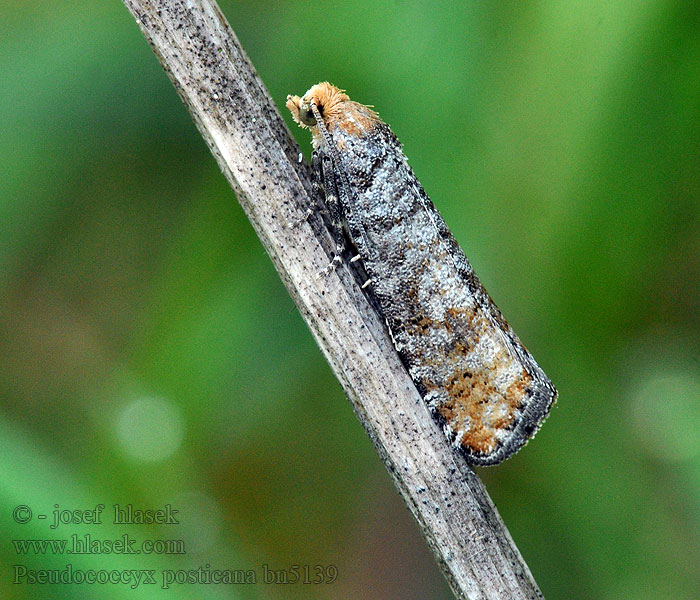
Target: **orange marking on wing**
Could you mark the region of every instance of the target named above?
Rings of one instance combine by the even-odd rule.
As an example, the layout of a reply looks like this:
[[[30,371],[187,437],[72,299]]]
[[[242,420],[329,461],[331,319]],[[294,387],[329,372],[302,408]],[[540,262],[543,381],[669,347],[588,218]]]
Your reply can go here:
[[[460,336],[449,351],[440,355],[439,364],[453,374],[441,382],[424,382],[428,391],[444,388],[448,397],[435,408],[450,426],[454,433],[463,432],[461,443],[465,450],[474,453],[488,454],[494,452],[499,443],[498,432],[510,428],[513,424],[517,410],[521,408],[532,379],[524,368],[517,378],[504,388],[497,388],[495,384],[499,371],[509,368],[512,359],[505,348],[496,353],[491,363],[470,369],[465,368],[465,358],[474,352],[474,346],[479,343],[480,333],[488,329],[489,325],[484,316],[477,312],[462,308],[448,308],[445,313],[445,322],[438,322],[424,316],[414,321],[414,335],[428,335],[437,329],[444,329],[448,334]],[[464,338],[464,332],[471,334]]]
[[[515,418],[515,413],[522,405],[525,393],[531,381],[530,375],[523,369],[518,379],[514,381],[502,392],[493,385],[493,374],[488,370],[478,372],[465,371],[454,375],[445,386],[449,399],[438,406],[438,412],[448,421],[455,432],[461,430],[465,432],[461,440],[462,445],[466,450],[487,454],[493,452],[498,444],[497,432],[510,428]]]

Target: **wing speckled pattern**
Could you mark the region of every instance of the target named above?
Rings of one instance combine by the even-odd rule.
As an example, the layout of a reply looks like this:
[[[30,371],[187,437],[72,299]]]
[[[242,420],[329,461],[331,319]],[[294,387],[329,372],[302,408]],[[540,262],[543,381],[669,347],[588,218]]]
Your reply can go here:
[[[534,435],[555,400],[556,389],[509,326],[477,278],[469,262],[409,166],[397,138],[369,107],[350,100],[343,91],[325,82],[314,86],[302,97],[288,96],[287,105],[297,123],[312,130],[315,159],[339,240],[344,229],[357,250],[402,361],[433,415],[438,419],[451,443],[462,451],[469,463],[492,466],[514,454]]]

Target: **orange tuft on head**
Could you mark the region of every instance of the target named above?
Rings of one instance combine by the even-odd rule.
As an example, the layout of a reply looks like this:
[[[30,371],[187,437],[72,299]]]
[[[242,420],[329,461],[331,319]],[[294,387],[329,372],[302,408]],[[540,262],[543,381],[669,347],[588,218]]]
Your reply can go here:
[[[358,135],[371,128],[380,121],[376,113],[366,106],[350,100],[344,91],[327,82],[322,82],[310,88],[303,97],[288,95],[286,105],[294,119],[301,127],[310,128],[314,137],[314,146],[319,140],[318,128],[310,108],[311,104],[315,105],[323,119],[325,127],[331,132],[335,127],[339,127],[353,135]]]

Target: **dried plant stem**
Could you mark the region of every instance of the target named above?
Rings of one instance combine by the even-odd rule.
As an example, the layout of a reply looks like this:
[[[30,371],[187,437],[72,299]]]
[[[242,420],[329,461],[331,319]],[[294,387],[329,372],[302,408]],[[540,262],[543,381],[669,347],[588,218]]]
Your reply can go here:
[[[322,220],[315,213],[306,218],[314,205],[308,164],[298,161],[299,151],[277,110],[214,0],[124,0],[192,115],[291,294],[352,403],[357,414],[421,528],[457,598],[473,599],[530,599],[543,597],[477,475],[448,445],[399,360],[383,324],[344,265],[320,277],[316,276],[330,263],[334,245]]]

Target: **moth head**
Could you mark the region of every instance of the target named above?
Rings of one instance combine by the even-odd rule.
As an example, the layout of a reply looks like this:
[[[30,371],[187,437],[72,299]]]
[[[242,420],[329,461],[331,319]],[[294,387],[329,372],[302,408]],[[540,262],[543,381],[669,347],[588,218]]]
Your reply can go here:
[[[291,95],[287,96],[286,106],[290,111],[295,121],[303,127],[314,127],[319,126],[312,110],[313,105],[323,118],[325,126],[331,126],[327,119],[332,121],[342,117],[345,105],[349,98],[339,89],[326,82],[312,86],[302,97]]]
[[[312,126],[316,125],[316,119],[313,113],[310,102],[307,102],[302,99],[302,101],[299,107],[299,119],[304,125],[308,126]]]
[[[317,110],[321,111],[318,102],[314,102],[314,98],[309,98],[308,94],[301,98],[298,96],[288,96],[286,105],[292,114],[295,121],[304,128],[317,126],[317,123],[312,108],[312,103],[316,106]]]
[[[296,122],[304,128],[310,128],[313,136],[312,141],[315,147],[321,144],[322,130],[332,132],[337,127],[351,135],[359,135],[371,129],[380,122],[377,115],[368,107],[352,101],[343,91],[327,82],[322,82],[313,86],[302,97],[289,95],[286,104]]]

